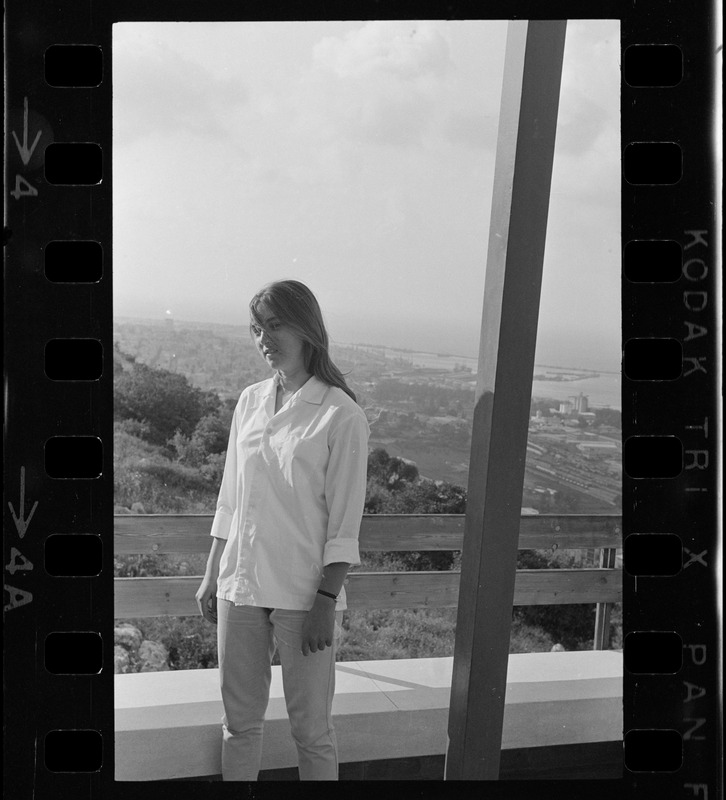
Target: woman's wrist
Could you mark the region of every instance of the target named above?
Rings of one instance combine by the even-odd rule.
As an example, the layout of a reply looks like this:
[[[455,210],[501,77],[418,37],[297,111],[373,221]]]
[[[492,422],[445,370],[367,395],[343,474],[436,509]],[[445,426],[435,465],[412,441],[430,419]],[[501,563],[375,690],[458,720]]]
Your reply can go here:
[[[336,600],[342,590],[347,574],[349,568],[349,564],[344,562],[335,562],[324,566],[323,570],[323,574],[317,590],[316,598],[332,601]]]

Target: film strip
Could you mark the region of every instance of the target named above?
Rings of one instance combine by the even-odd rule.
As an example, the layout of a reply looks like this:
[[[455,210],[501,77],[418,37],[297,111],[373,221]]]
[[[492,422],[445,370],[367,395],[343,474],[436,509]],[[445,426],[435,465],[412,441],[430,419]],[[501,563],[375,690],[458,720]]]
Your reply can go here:
[[[6,793],[13,798],[158,796],[159,787],[114,783],[113,708],[112,241],[110,159],[112,139],[111,28],[116,21],[230,19],[230,4],[156,3],[152,10],[130,0],[82,10],[71,3],[7,4],[6,284],[5,613],[6,670]],[[509,3],[485,9],[491,18],[620,18],[622,41],[622,100],[624,667],[623,777],[620,781],[585,782],[590,796],[713,799],[722,796],[721,747],[720,518],[719,514],[720,426],[719,384],[720,222],[716,179],[718,6],[651,0],[637,4],[605,2],[585,13],[578,3]],[[415,17],[477,19],[482,9],[464,5],[417,8]],[[411,18],[410,11],[357,6],[335,18]],[[541,796],[541,786],[500,783],[490,788],[495,796]],[[286,19],[260,4],[234,19]],[[326,19],[330,8],[306,8],[308,18]],[[175,782],[173,793],[192,797],[194,786]],[[563,791],[585,790],[572,780]],[[213,794],[231,791],[219,784]]]
[[[715,42],[696,56],[688,37],[696,30],[639,30],[635,35],[624,25],[622,105],[623,179],[623,396],[624,400],[623,451],[626,497],[623,509],[625,588],[624,694],[625,710],[624,761],[637,793],[663,780],[672,796],[707,797],[722,792],[717,769],[718,701],[708,704],[708,693],[718,694],[719,633],[713,613],[719,591],[716,578],[718,558],[717,447],[713,424],[718,418],[717,381],[718,347],[708,303],[717,291],[719,253],[712,234],[715,219],[698,201],[699,185],[710,195],[714,175],[700,159],[699,148],[714,146],[676,110],[691,90],[708,97],[713,78],[700,56],[717,48]],[[646,206],[648,212],[629,215],[626,209]]]

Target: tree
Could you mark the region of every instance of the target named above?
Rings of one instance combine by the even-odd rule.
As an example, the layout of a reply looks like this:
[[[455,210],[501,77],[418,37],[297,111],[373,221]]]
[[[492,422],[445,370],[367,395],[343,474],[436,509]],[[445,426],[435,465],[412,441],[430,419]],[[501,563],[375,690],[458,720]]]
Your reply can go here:
[[[117,419],[130,419],[148,423],[147,441],[156,444],[165,444],[178,431],[187,437],[193,432],[203,415],[210,412],[215,406],[213,397],[190,385],[184,376],[162,369],[152,368],[137,362],[114,377],[114,411]]]
[[[217,453],[221,453],[225,451],[227,447],[229,436],[231,420],[231,414],[228,419],[226,414],[216,412],[202,417],[196,426],[193,434],[192,439],[197,442],[206,454]]]
[[[419,476],[418,468],[415,463],[395,456],[389,456],[386,450],[382,448],[377,448],[370,453],[368,460],[368,478],[388,491],[398,491],[408,484],[415,482]]]
[[[607,425],[620,430],[622,426],[622,416],[620,411],[608,408],[594,408],[593,410],[595,414],[595,425]]]
[[[228,441],[232,414],[227,412],[227,408],[223,406],[219,411],[212,414],[208,414],[201,418],[190,437],[185,436],[178,430],[169,442],[175,451],[180,462],[189,466],[201,468],[212,463],[217,464],[219,460],[216,456],[222,456],[222,464]],[[216,467],[210,474],[216,476]]]
[[[466,492],[463,488],[444,481],[431,481],[427,480],[401,487],[394,495],[394,499],[385,513],[416,513],[439,514],[460,514],[465,512],[466,504]]]

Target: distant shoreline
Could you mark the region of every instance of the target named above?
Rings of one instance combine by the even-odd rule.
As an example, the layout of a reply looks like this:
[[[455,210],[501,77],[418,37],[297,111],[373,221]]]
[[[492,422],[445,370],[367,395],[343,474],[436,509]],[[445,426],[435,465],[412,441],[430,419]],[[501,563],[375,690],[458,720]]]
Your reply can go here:
[[[163,326],[169,319],[176,325],[198,328],[236,330],[243,332],[247,330],[247,326],[224,323],[204,322],[161,317],[157,318],[121,316],[114,316],[112,321],[122,323],[145,323],[156,326]],[[478,361],[478,356],[466,355],[451,353],[435,353],[431,351],[360,342],[340,342],[334,341],[332,345],[338,345],[342,347],[354,347],[367,348],[373,350],[387,350],[395,353],[410,354],[419,354],[436,358],[463,359],[469,361]],[[539,368],[607,375],[620,375],[621,371],[570,366],[535,363],[535,367]]]
[[[477,361],[477,356],[470,356],[453,353],[436,353],[424,350],[417,350],[410,348],[395,347],[388,345],[380,345],[368,343],[356,342],[351,343],[341,342],[337,342],[341,346],[367,348],[373,350],[387,350],[395,353],[416,354],[431,356],[437,358],[460,359],[471,361]],[[565,371],[588,373],[592,374],[593,376],[601,374],[614,375],[621,375],[620,371],[570,366],[535,363],[535,367]]]

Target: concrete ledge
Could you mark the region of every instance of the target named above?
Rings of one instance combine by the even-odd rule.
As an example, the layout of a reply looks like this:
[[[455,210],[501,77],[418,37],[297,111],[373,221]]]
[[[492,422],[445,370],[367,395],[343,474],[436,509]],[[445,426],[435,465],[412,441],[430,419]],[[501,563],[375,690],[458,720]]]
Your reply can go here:
[[[217,669],[115,675],[115,780],[136,781],[188,778],[220,774],[221,712]],[[334,711],[341,763],[442,754],[445,750],[452,662],[451,658],[340,662],[336,668],[336,691]],[[614,651],[517,654],[509,656],[509,661],[502,749],[516,749],[614,741],[622,739],[622,654]],[[294,767],[298,759],[290,735],[279,667],[274,667],[265,731],[262,770]]]

